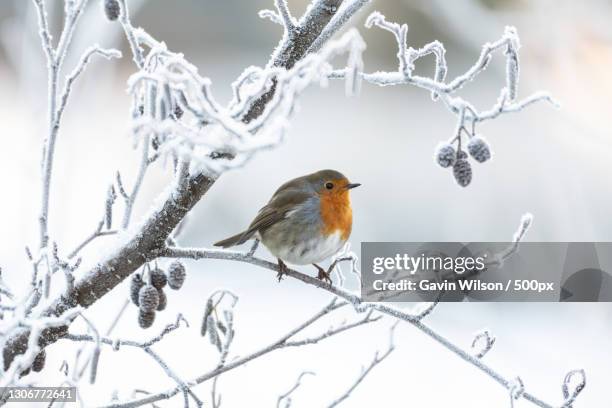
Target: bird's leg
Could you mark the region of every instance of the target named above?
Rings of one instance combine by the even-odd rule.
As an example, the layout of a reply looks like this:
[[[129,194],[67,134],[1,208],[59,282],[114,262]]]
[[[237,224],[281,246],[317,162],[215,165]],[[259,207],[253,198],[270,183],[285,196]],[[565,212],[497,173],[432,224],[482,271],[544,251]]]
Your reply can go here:
[[[255,238],[251,248],[247,254],[250,257],[252,257],[256,251],[259,245],[260,241],[258,238]]]
[[[280,282],[285,274],[287,273],[287,267],[285,263],[279,258],[278,259],[278,264],[279,270],[277,274],[278,281]]]
[[[317,268],[318,272],[317,278],[323,281],[328,282],[331,286],[332,282],[329,271],[327,271],[318,265],[316,264],[311,264]]]

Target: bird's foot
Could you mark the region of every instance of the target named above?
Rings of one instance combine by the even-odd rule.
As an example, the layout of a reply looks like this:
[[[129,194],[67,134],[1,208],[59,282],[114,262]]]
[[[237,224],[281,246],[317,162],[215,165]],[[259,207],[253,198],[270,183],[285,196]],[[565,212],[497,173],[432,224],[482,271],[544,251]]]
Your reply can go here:
[[[330,271],[327,271],[318,265],[316,264],[312,264],[317,268],[318,272],[317,278],[321,280],[330,284],[331,285],[332,284],[332,280],[330,276]]]
[[[279,282],[281,281],[283,277],[287,272],[287,267],[285,263],[279,258],[278,259],[278,265],[279,269],[277,274],[277,278]]]

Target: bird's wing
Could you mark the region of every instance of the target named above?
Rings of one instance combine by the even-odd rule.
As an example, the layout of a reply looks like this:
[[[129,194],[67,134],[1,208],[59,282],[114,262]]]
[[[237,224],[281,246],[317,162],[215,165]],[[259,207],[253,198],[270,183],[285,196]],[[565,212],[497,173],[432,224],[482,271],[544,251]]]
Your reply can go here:
[[[291,189],[288,190],[280,191],[276,193],[268,204],[261,209],[246,231],[247,234],[252,234],[258,231],[263,231],[280,221],[286,218],[287,214],[297,206],[303,203],[311,197],[311,194]]]
[[[216,246],[224,247],[225,248],[241,244],[252,238],[256,232],[262,232],[278,222],[286,218],[288,213],[307,200],[313,195],[291,188],[286,189],[276,192],[268,204],[261,209],[247,230],[225,239],[214,244]]]

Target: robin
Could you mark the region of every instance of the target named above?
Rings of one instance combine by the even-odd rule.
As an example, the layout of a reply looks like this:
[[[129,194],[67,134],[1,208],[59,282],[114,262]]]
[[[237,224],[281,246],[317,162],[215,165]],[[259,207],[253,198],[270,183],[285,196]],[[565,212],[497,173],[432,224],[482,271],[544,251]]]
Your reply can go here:
[[[285,262],[297,265],[311,264],[317,268],[319,279],[331,282],[329,273],[317,264],[340,250],[349,238],[352,227],[352,211],[348,191],[361,185],[357,183],[352,183],[340,172],[333,170],[322,170],[317,172],[290,180],[281,186],[273,195],[269,202],[262,208],[246,230],[213,245],[225,248],[241,244],[252,238],[258,238],[278,260],[279,270],[278,276],[279,282],[288,269]]]

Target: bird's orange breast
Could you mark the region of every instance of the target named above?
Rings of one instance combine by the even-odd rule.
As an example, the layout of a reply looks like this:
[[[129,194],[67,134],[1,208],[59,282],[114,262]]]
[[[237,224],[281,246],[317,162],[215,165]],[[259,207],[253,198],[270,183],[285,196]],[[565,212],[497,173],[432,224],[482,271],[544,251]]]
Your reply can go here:
[[[322,222],[322,232],[325,236],[340,232],[343,240],[347,240],[350,235],[352,227],[352,212],[348,190],[340,193],[325,195],[320,196],[320,210]]]

